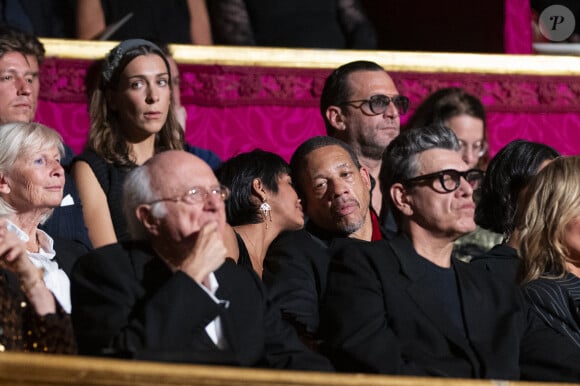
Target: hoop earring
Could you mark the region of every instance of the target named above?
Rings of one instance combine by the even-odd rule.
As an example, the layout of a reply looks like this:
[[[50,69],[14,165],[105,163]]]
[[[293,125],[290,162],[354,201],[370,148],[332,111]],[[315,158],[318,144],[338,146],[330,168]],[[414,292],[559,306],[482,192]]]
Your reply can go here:
[[[263,217],[266,224],[266,229],[268,229],[268,221],[270,222],[272,221],[271,214],[271,208],[269,204],[265,201],[261,204],[261,205],[259,209],[262,214]]]

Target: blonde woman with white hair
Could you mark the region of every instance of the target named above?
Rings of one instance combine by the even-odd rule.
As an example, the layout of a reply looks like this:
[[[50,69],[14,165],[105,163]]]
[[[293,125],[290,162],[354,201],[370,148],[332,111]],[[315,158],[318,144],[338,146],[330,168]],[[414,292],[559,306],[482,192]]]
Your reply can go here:
[[[568,338],[580,349],[580,156],[557,158],[534,177],[528,186],[522,203],[517,214],[517,225],[521,235],[520,255],[523,260],[521,276],[524,289],[535,310],[550,327]]]
[[[70,248],[62,248],[64,252],[57,257],[54,246],[54,240],[46,233],[37,227],[51,215],[54,208],[60,205],[62,199],[65,180],[64,173],[60,160],[64,150],[61,137],[56,131],[38,123],[9,123],[0,125],[0,215],[3,219],[5,231],[15,233],[24,244],[28,258],[38,269],[38,275],[54,295],[60,305],[69,314],[71,310],[69,278],[59,263],[71,268],[75,257]]]

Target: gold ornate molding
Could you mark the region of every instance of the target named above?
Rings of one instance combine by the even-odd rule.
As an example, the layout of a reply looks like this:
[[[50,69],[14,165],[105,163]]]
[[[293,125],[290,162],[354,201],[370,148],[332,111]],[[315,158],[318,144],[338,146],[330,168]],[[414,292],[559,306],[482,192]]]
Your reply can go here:
[[[39,354],[4,353],[0,354],[0,385],[53,385],[98,386],[102,385],[115,386],[138,385],[142,386],[165,385],[177,386],[196,385],[229,386],[307,386],[341,385],[346,386],[424,386],[524,386],[530,383],[506,381],[413,377],[407,376],[392,376],[306,372],[298,371],[264,370],[243,368],[173,364],[81,357]],[[533,383],[538,386],[543,383]]]
[[[388,71],[426,73],[446,73],[551,76],[580,76],[580,56],[483,54],[415,52],[311,49],[299,49],[252,47],[203,46],[183,45],[171,45],[174,55],[180,63],[187,64],[240,66],[301,68],[318,69],[333,68],[353,60],[370,60],[381,64]],[[47,55],[65,59],[83,59],[92,60],[103,57],[117,42],[106,42],[53,39],[43,38]]]

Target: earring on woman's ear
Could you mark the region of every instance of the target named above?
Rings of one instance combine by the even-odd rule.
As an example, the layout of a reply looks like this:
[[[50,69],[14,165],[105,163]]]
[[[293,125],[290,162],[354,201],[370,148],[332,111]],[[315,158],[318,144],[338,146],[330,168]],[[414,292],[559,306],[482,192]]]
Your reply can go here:
[[[269,204],[267,203],[265,199],[264,200],[259,209],[261,212],[263,217],[266,224],[266,229],[268,229],[268,221],[270,222],[272,221],[271,216],[271,208]]]

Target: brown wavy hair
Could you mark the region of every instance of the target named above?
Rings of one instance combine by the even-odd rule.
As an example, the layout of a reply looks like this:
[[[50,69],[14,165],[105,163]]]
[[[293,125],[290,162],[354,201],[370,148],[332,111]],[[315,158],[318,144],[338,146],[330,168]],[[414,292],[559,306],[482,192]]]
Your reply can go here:
[[[12,26],[2,25],[0,28],[0,57],[4,56],[7,53],[14,52],[18,52],[24,55],[30,55],[35,57],[39,65],[44,61],[45,50],[43,45],[37,37],[27,32]]]
[[[131,156],[131,150],[127,142],[116,111],[111,110],[106,96],[109,92],[115,91],[124,68],[134,59],[139,56],[153,54],[160,56],[166,65],[169,76],[169,84],[171,95],[173,91],[171,84],[171,76],[168,63],[162,51],[151,44],[138,46],[125,52],[118,65],[114,70],[108,82],[100,71],[97,87],[90,95],[89,110],[91,124],[87,148],[92,150],[110,163],[123,166],[134,167],[135,163]],[[155,153],[168,150],[183,150],[184,136],[183,130],[172,112],[173,104],[171,99],[166,122],[156,135],[155,146]]]

